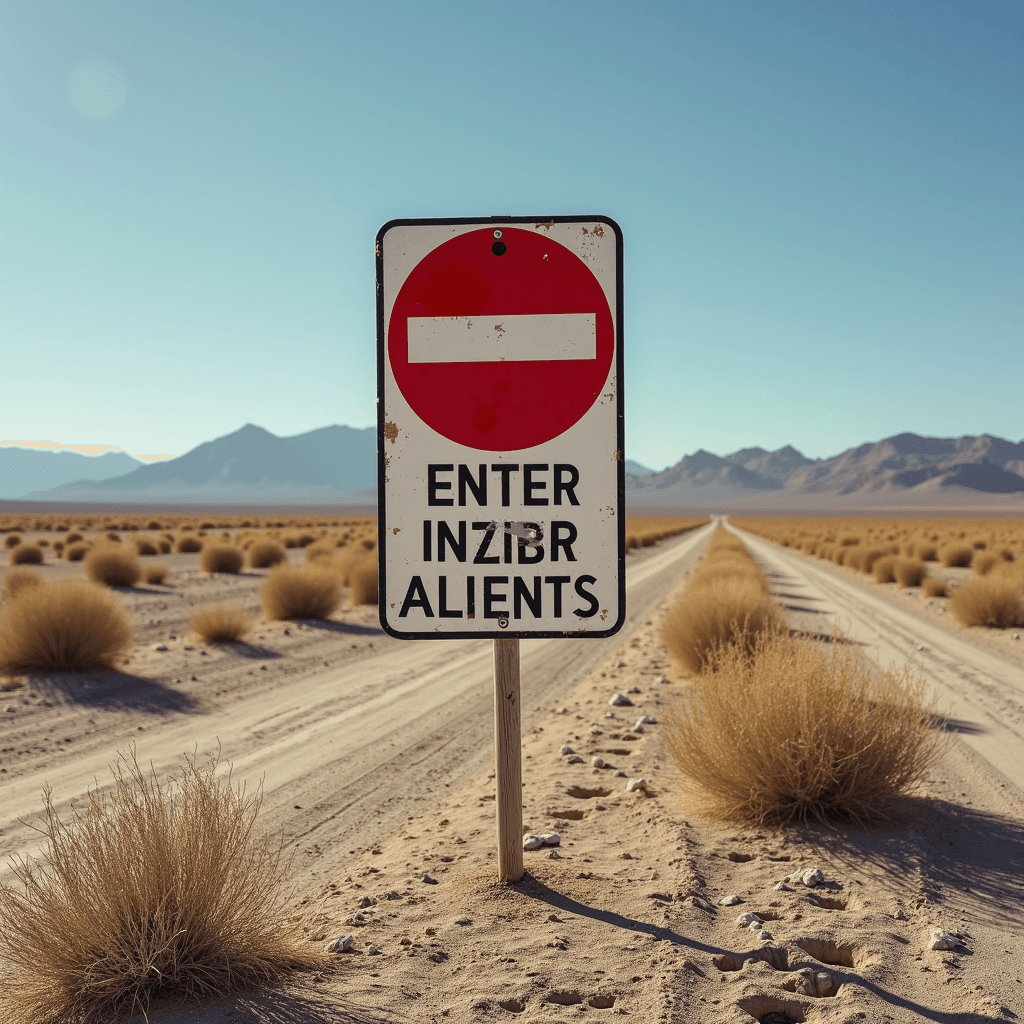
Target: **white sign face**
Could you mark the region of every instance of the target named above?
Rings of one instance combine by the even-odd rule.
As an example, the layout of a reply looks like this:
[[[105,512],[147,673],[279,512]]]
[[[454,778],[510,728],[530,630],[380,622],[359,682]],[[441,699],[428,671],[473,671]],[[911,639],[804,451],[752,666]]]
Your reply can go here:
[[[385,632],[403,638],[607,636],[619,630],[625,613],[622,373],[622,238],[618,226],[604,217],[391,221],[377,236],[380,619]]]

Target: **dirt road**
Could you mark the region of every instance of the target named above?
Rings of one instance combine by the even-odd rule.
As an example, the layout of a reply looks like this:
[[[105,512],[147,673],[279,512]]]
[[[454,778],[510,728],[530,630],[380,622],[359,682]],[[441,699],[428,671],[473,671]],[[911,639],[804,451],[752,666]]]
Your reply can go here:
[[[749,533],[730,527],[745,543],[781,592],[779,596],[792,615],[799,617],[803,627],[819,632],[840,631],[849,639],[862,645],[867,654],[883,666],[909,664],[924,675],[941,708],[951,714],[949,729],[956,732],[981,766],[987,765],[999,775],[996,785],[1020,787],[1024,782],[1024,660],[985,643],[985,637],[957,628],[953,622],[940,622],[896,599],[895,586],[879,587],[864,577],[774,545]]]
[[[267,623],[252,643],[211,651],[188,639],[187,616],[195,604],[232,598],[251,601],[262,574],[208,576],[185,569],[176,574],[174,588],[143,588],[126,594],[142,630],[127,673],[101,673],[82,678],[64,677],[0,696],[0,858],[36,850],[39,836],[22,823],[38,816],[43,785],[50,785],[60,811],[106,777],[117,752],[134,742],[141,765],[152,763],[161,774],[175,766],[184,751],[221,749],[239,780],[264,780],[264,823],[303,853],[296,863],[300,882],[305,860],[313,865],[323,850],[363,850],[375,844],[444,790],[457,785],[493,755],[491,641],[399,641],[382,634],[373,608],[351,609],[324,623]],[[522,703],[525,730],[532,713],[575,685],[629,635],[701,553],[712,531],[707,526],[631,556],[627,564],[628,618],[621,636],[597,641],[550,639],[522,643]]]

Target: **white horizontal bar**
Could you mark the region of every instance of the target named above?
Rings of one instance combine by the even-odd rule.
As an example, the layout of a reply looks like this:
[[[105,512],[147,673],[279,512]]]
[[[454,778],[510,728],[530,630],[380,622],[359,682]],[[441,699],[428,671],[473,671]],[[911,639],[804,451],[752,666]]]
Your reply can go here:
[[[408,317],[408,363],[579,360],[596,359],[596,315],[592,313],[568,313],[564,314],[528,314],[444,317]]]

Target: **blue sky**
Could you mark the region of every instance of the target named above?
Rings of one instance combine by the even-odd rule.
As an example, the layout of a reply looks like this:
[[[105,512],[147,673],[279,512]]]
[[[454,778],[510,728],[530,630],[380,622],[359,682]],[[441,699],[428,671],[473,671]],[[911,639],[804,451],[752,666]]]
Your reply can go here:
[[[814,457],[904,430],[943,435],[988,432],[1021,439],[1024,336],[1024,5],[1016,2],[705,0],[694,2],[373,3],[150,0],[0,0],[0,436],[118,445],[137,453],[180,453],[251,421],[286,435],[337,422],[366,427],[375,421],[374,233],[385,220],[412,216],[601,213],[618,220],[625,235],[627,455],[657,469],[700,447],[717,452],[790,443]]]

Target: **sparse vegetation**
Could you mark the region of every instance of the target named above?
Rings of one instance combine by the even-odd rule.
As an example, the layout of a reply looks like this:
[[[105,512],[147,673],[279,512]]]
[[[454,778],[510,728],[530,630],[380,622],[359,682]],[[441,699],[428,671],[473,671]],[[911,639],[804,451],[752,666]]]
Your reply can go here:
[[[920,781],[941,752],[941,731],[932,728],[933,716],[923,699],[923,681],[890,670],[880,673],[852,646],[837,644],[826,647],[811,641],[792,639],[776,630],[759,633],[750,651],[738,645],[718,645],[667,720],[663,733],[665,744],[682,778],[685,797],[700,812],[715,819],[733,819],[761,824],[836,818],[873,819],[886,812],[895,796]]]
[[[98,586],[82,581],[62,581],[22,588],[15,600],[5,602],[0,614],[0,666],[8,670],[42,670],[77,671],[110,666],[128,648],[133,632],[128,615],[116,597]]]
[[[739,539],[720,528],[716,533],[702,564],[678,603],[667,615],[661,638],[678,665],[686,673],[698,673],[707,666],[714,651],[724,645],[734,645],[750,654],[760,634],[775,632],[782,628],[782,619],[779,609],[770,598],[766,581]]]
[[[663,540],[683,533],[707,524],[708,518],[661,516],[627,516],[625,529],[627,550],[651,546]]]
[[[153,585],[159,585],[164,583],[169,573],[169,568],[166,564],[160,563],[154,563],[145,566],[142,570],[142,578],[145,583]]]
[[[5,967],[0,999],[5,1024],[126,1020],[161,996],[184,998],[212,997],[273,981],[290,969],[317,966],[324,956],[302,944],[299,926],[288,919],[285,905],[287,864],[280,845],[256,832],[261,790],[252,795],[219,774],[216,758],[201,763],[189,756],[173,780],[161,783],[153,770],[144,774],[133,754],[119,756],[110,791],[89,790],[88,806],[65,822],[58,818],[49,788],[44,792],[46,852],[39,860],[21,859],[12,865],[18,885],[0,888],[0,960]]]
[[[9,600],[26,588],[43,584],[44,580],[41,574],[34,569],[26,568],[16,568],[8,571],[4,577],[0,593],[4,600]]]
[[[945,580],[934,577],[930,577],[923,580],[922,587],[923,594],[927,597],[945,597],[948,593],[948,585]]]
[[[974,549],[966,546],[953,546],[943,549],[940,553],[940,564],[944,567],[966,567],[970,566],[974,555]]]
[[[197,537],[191,534],[186,534],[178,538],[174,546],[174,550],[179,553],[195,553],[201,551],[204,543]]]
[[[84,559],[84,569],[87,576],[95,582],[110,586],[130,587],[135,585],[140,579],[142,570],[138,557],[132,552],[121,547],[105,544],[91,550]]]
[[[72,562],[82,561],[88,553],[92,546],[87,543],[80,542],[76,543],[69,543],[64,552],[64,557],[65,561]]]
[[[264,617],[268,620],[327,619],[340,605],[343,589],[343,584],[338,574],[314,564],[301,569],[287,565],[281,565],[273,569],[259,589]]]
[[[139,556],[155,556],[158,552],[156,544],[151,540],[147,538],[137,538],[132,542],[136,552]]]
[[[280,564],[286,561],[287,555],[283,546],[274,541],[268,540],[257,540],[248,548],[248,556],[249,566],[253,568],[269,568]]]
[[[348,571],[349,598],[351,606],[356,606],[376,603],[378,599],[378,561],[375,553],[367,552],[352,564]]]
[[[214,542],[204,544],[200,556],[200,567],[204,572],[234,574],[239,572],[244,564],[245,556],[241,549],[229,544]]]
[[[953,592],[949,600],[950,607],[958,623],[963,626],[985,626],[993,628],[1006,628],[1024,625],[1024,580],[1013,574],[992,574],[974,580],[959,587]]]
[[[893,569],[895,581],[900,587],[907,588],[920,587],[927,571],[922,561],[912,558],[898,558],[895,563]]]
[[[9,550],[17,546],[22,543],[22,537],[14,533],[10,533],[4,539],[4,547]]]
[[[42,548],[34,544],[19,544],[11,549],[9,553],[9,564],[13,566],[34,564],[36,565],[44,563],[44,554]]]
[[[208,643],[218,643],[238,641],[255,627],[255,619],[249,611],[241,606],[222,603],[199,608],[191,616],[189,621],[192,629]]]

